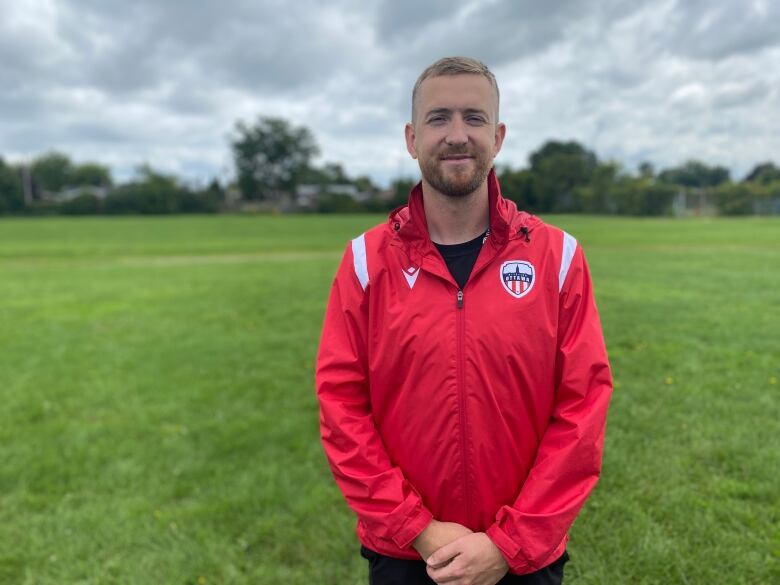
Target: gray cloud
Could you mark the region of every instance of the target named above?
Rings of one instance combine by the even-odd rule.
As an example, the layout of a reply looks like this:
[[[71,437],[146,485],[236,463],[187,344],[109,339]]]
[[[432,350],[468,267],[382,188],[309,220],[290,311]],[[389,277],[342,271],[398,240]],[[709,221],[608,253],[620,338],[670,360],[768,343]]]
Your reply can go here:
[[[483,59],[496,73],[502,90],[502,113],[510,131],[499,161],[522,165],[530,151],[550,137],[579,139],[605,157],[617,157],[630,166],[648,158],[663,166],[696,156],[732,166],[738,173],[779,151],[780,37],[774,29],[780,20],[780,6],[773,2],[746,2],[577,0],[543,3],[532,0],[471,0],[415,2],[408,0],[341,0],[334,2],[265,0],[177,1],[64,0],[55,4],[19,1],[5,7],[0,32],[0,153],[7,157],[28,157],[54,147],[111,164],[121,175],[142,161],[199,178],[225,173],[231,162],[226,138],[236,120],[274,114],[311,127],[321,144],[324,159],[343,162],[350,172],[372,175],[381,180],[416,171],[403,146],[402,128],[409,115],[411,86],[422,68],[443,55],[464,54]]]
[[[378,36],[383,42],[404,42],[415,38],[427,28],[435,23],[443,21],[447,22],[469,4],[466,0],[432,0],[428,2],[420,2],[416,0],[382,0],[379,5],[374,22],[375,29]]]
[[[771,1],[725,2],[712,3],[705,0],[680,0],[675,7],[674,15],[670,20],[669,41],[674,51],[679,54],[698,59],[719,60],[738,55],[753,53],[772,46],[780,46],[780,36],[777,29],[780,24],[780,4]]]
[[[192,2],[97,2],[93,0],[67,0],[71,10],[63,12],[58,21],[58,31],[82,63],[83,80],[113,92],[129,91],[152,87],[167,81],[177,81],[181,74],[195,72],[204,80],[252,90],[281,91],[318,84],[336,69],[347,66],[359,57],[349,53],[356,46],[350,34],[350,15],[358,11],[358,2],[320,3],[310,0],[289,3],[279,0],[262,2],[238,1],[217,3],[200,0]]]

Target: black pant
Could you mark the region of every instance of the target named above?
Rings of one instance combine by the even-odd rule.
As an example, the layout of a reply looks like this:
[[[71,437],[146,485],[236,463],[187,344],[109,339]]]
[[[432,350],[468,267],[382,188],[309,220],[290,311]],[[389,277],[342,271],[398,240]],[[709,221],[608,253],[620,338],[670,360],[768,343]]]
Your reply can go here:
[[[435,583],[427,576],[426,565],[422,560],[408,560],[398,559],[386,556],[361,546],[361,555],[369,561],[369,585],[430,585]],[[508,574],[499,581],[497,585],[561,585],[563,581],[563,571],[564,565],[569,559],[569,555],[565,551],[562,556],[554,562],[538,571],[527,575],[518,575]]]

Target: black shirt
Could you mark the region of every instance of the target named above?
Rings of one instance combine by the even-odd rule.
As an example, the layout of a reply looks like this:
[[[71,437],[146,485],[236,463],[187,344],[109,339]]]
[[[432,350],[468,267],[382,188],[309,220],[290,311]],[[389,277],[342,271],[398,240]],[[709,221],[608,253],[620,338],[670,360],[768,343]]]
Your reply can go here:
[[[462,243],[449,245],[434,243],[442,256],[449,270],[460,289],[463,289],[469,277],[480,251],[487,233],[487,231],[472,240]]]

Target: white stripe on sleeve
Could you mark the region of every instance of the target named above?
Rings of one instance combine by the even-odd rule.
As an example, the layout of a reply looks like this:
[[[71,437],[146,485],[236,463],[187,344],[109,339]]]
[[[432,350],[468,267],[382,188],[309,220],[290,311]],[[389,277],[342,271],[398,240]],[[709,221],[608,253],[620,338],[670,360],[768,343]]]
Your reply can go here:
[[[567,275],[572,260],[576,249],[577,243],[576,239],[568,233],[563,232],[563,244],[561,264],[559,274],[559,292],[561,291]]]
[[[365,241],[365,234],[362,234],[352,240],[352,246],[354,269],[357,277],[364,291],[369,281]]]

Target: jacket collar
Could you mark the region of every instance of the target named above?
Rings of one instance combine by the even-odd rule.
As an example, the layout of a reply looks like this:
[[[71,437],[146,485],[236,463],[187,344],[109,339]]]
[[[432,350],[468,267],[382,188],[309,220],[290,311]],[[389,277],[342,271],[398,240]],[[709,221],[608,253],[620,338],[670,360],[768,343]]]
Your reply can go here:
[[[408,204],[392,211],[389,217],[388,226],[395,236],[394,240],[406,248],[410,259],[413,264],[419,265],[424,257],[431,254],[438,255],[428,233],[421,181],[411,190]],[[523,228],[529,233],[541,220],[525,212],[518,211],[515,203],[502,197],[498,180],[494,169],[491,169],[487,177],[489,205],[490,241],[497,250],[509,240],[525,236]]]

